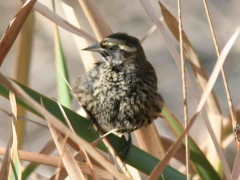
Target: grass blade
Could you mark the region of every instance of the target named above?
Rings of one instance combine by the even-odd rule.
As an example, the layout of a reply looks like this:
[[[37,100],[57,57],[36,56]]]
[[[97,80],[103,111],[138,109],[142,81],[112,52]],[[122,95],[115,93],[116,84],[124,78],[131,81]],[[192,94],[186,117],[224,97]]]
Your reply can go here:
[[[55,25],[55,32],[54,30],[55,39],[54,43],[55,47],[55,59],[56,65],[57,71],[56,69],[57,75],[56,74],[57,80],[57,84],[58,98],[60,103],[69,108],[71,107],[72,101],[72,97],[70,93],[69,86],[68,88],[67,82],[69,82],[69,78],[67,66],[65,57],[63,51],[62,44],[60,38],[59,30],[57,25]],[[52,3],[54,12],[56,11],[54,1],[52,0]]]
[[[15,95],[11,92],[10,91],[9,97],[12,110],[13,114],[12,119],[12,139],[10,151],[10,161],[11,161],[8,175],[8,179],[15,180],[21,180],[22,173],[21,172],[21,165],[20,160],[18,155],[18,151],[17,146],[18,148],[17,142],[18,144],[16,130],[17,112],[17,107]]]
[[[33,33],[34,19],[34,15],[32,11],[27,18],[25,23],[23,26],[19,35],[18,51],[16,59],[16,65],[15,76],[17,81],[23,83],[21,84],[27,85],[29,80],[29,75],[30,65],[32,50]],[[26,121],[17,121],[16,128],[18,140],[18,145],[19,149],[21,149],[24,138]],[[24,117],[25,115],[25,109],[19,105],[18,110],[18,116]]]
[[[174,45],[170,40],[171,39],[168,34],[164,27],[163,23],[160,21],[157,15],[150,2],[145,0],[139,0],[144,8],[146,12],[151,20],[156,26],[158,30],[161,34],[166,43],[167,47],[169,50],[173,58],[179,66],[180,68],[181,66],[179,65],[180,61],[180,56],[176,49]]]
[[[9,156],[10,152],[10,145],[11,135],[8,141],[7,147],[4,154],[4,159],[2,160],[0,174],[0,180],[4,180],[8,178],[8,171],[10,164]]]
[[[67,147],[66,140],[69,137],[63,137],[59,131],[50,123],[48,123],[48,124],[50,131],[55,143],[60,155],[65,168],[69,176],[72,180],[78,180],[79,178],[83,180],[85,180],[84,176],[81,170],[77,164],[76,160],[75,160],[73,155],[69,148]]]

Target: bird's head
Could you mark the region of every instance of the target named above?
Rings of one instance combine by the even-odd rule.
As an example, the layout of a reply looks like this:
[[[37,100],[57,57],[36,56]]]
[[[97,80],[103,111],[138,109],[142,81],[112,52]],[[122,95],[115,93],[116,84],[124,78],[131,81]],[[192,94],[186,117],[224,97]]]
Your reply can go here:
[[[142,47],[138,39],[134,37],[124,33],[115,33],[113,34],[108,36],[99,43],[93,45],[82,50],[85,50],[97,52],[98,52],[102,55],[103,59],[109,64],[115,66],[120,65],[124,62],[128,61],[132,61],[136,60],[138,56],[142,56],[142,58],[145,58],[144,52]]]

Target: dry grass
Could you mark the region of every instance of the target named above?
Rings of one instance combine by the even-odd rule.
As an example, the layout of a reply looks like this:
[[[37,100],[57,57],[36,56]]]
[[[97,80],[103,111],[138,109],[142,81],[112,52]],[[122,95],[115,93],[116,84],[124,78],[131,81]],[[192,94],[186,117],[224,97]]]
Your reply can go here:
[[[63,179],[68,176],[73,179],[147,179],[142,173],[147,174],[149,180],[160,179],[192,179],[220,179],[235,180],[240,179],[239,163],[240,159],[239,146],[239,132],[238,111],[234,112],[233,99],[230,93],[226,75],[223,67],[240,33],[240,27],[238,27],[225,44],[221,51],[219,47],[207,2],[203,0],[204,8],[215,47],[217,56],[217,60],[209,78],[199,56],[194,49],[187,36],[183,25],[184,19],[181,14],[185,12],[181,7],[184,2],[178,0],[178,10],[174,13],[178,15],[178,20],[171,13],[159,0],[160,7],[155,8],[149,1],[139,0],[139,4],[143,7],[142,13],[146,13],[152,27],[141,36],[142,43],[148,40],[157,29],[160,33],[171,55],[182,74],[183,93],[182,98],[184,103],[178,107],[184,115],[185,127],[179,126],[180,122],[166,106],[162,115],[170,126],[169,130],[177,137],[173,141],[166,138],[162,131],[158,131],[158,127],[154,124],[136,131],[135,135],[139,145],[146,153],[132,145],[125,164],[117,155],[123,139],[115,136],[108,136],[102,139],[97,139],[96,131],[92,128],[88,133],[90,137],[80,137],[78,130],[75,126],[77,121],[71,115],[75,113],[59,104],[65,104],[63,97],[71,91],[66,81],[68,73],[56,68],[58,80],[62,81],[66,87],[66,92],[62,92],[58,98],[60,102],[43,99],[36,99],[32,97],[46,97],[30,91],[23,88],[7,77],[2,70],[0,74],[0,94],[8,98],[7,89],[10,93],[9,97],[12,113],[9,113],[2,108],[11,120],[11,132],[4,132],[10,136],[6,148],[0,146],[0,154],[5,157],[1,163],[0,179],[25,179],[36,172],[37,165],[46,165],[55,167],[55,171],[49,175],[41,174],[37,177],[48,176],[52,179]],[[32,29],[33,23],[24,23],[30,13],[38,12],[52,23],[64,29],[73,35],[78,51],[78,56],[88,60],[83,63],[85,70],[88,71],[96,60],[93,54],[80,52],[83,47],[101,40],[113,31],[102,10],[95,1],[81,0],[77,2],[69,1],[56,1],[67,14],[67,21],[53,10],[40,2],[33,0],[27,0],[19,10],[10,22],[0,42],[0,65],[6,60],[6,56],[12,47],[20,31],[21,43],[17,46],[21,46],[18,56],[18,63],[16,73],[20,75],[23,68],[23,75],[17,76],[16,80],[27,83],[31,77],[28,72],[30,71],[30,56],[35,50],[24,49],[24,47],[31,47],[32,39],[27,38],[28,28]],[[24,151],[17,148],[18,143],[23,144],[23,138],[17,138],[23,136],[25,132],[22,124],[16,127],[18,116],[24,116],[22,108],[37,114],[41,119],[46,121],[51,138],[42,149],[38,149],[39,153]],[[230,118],[234,129],[227,132],[222,128],[223,118],[219,97],[213,92],[213,88],[221,72],[228,102]],[[206,140],[205,146],[203,151],[201,142],[195,143],[194,139],[189,131],[201,115],[206,125],[206,131],[210,134],[210,138]],[[234,134],[236,138],[235,143],[238,151],[232,170],[226,154],[224,154],[226,140]],[[80,10],[92,29],[93,35],[82,25],[77,14]],[[197,106],[194,110],[193,115],[188,112],[189,104],[186,102],[190,99],[197,100]],[[65,42],[60,42],[61,35],[57,29],[55,47],[60,48]],[[173,165],[174,169],[169,167],[171,158],[177,159],[180,163],[180,167]],[[66,63],[64,51],[57,55]],[[50,101],[57,107],[58,111],[51,111]],[[84,119],[80,119],[81,126],[89,123]],[[157,15],[156,9],[161,10],[163,18]],[[58,150],[58,156],[50,155],[54,150]],[[15,104],[20,103],[19,99],[25,103],[20,107]],[[186,66],[189,62],[193,76]],[[22,161],[31,162],[28,166],[23,165]],[[194,153],[200,156],[200,160],[195,158]],[[198,84],[200,91],[193,84]],[[180,46],[178,51],[175,42]],[[178,41],[172,41],[173,36]],[[43,87],[45,82],[39,82]],[[66,105],[71,109],[71,104]],[[218,162],[212,167],[213,162]],[[103,153],[109,150],[109,154]],[[33,31],[32,37],[36,36]],[[64,69],[68,71],[67,65]],[[186,136],[186,142],[183,141]]]

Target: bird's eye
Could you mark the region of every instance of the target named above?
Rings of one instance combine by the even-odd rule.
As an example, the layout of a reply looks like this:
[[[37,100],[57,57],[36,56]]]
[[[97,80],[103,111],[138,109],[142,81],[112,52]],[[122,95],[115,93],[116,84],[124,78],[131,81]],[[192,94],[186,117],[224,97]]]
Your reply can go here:
[[[112,51],[118,49],[118,46],[114,45],[115,46],[110,46],[108,49]]]

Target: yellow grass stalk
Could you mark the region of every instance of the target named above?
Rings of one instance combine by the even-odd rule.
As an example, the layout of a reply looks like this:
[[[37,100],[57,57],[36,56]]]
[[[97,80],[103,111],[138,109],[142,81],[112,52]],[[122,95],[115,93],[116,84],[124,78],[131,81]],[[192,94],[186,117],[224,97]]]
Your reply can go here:
[[[16,59],[15,79],[19,82],[25,85],[28,85],[29,77],[30,63],[32,51],[33,30],[34,16],[33,12],[31,12],[26,20],[25,24],[24,24],[20,33],[18,45],[18,50]],[[17,121],[16,127],[18,138],[18,147],[21,149],[24,137],[25,129],[25,122],[27,121]],[[25,115],[25,110],[22,106],[18,106],[18,116],[24,117]]]
[[[11,125],[12,135],[10,153],[10,165],[8,173],[8,179],[16,179],[21,180],[22,176],[22,169],[18,153],[18,142],[16,130],[17,113],[17,109],[16,98],[14,94],[15,93],[10,92],[9,97],[12,110],[12,121]]]
[[[183,104],[185,128],[187,127],[189,119],[188,118],[188,112],[187,95],[187,90],[186,75],[184,54],[183,43],[183,37],[182,16],[181,0],[178,0],[178,12],[179,30],[180,48],[181,65],[182,75],[182,80],[183,98]],[[186,157],[186,172],[187,180],[191,180],[190,167],[190,157],[189,144],[189,140],[188,133],[187,131],[185,139]]]

